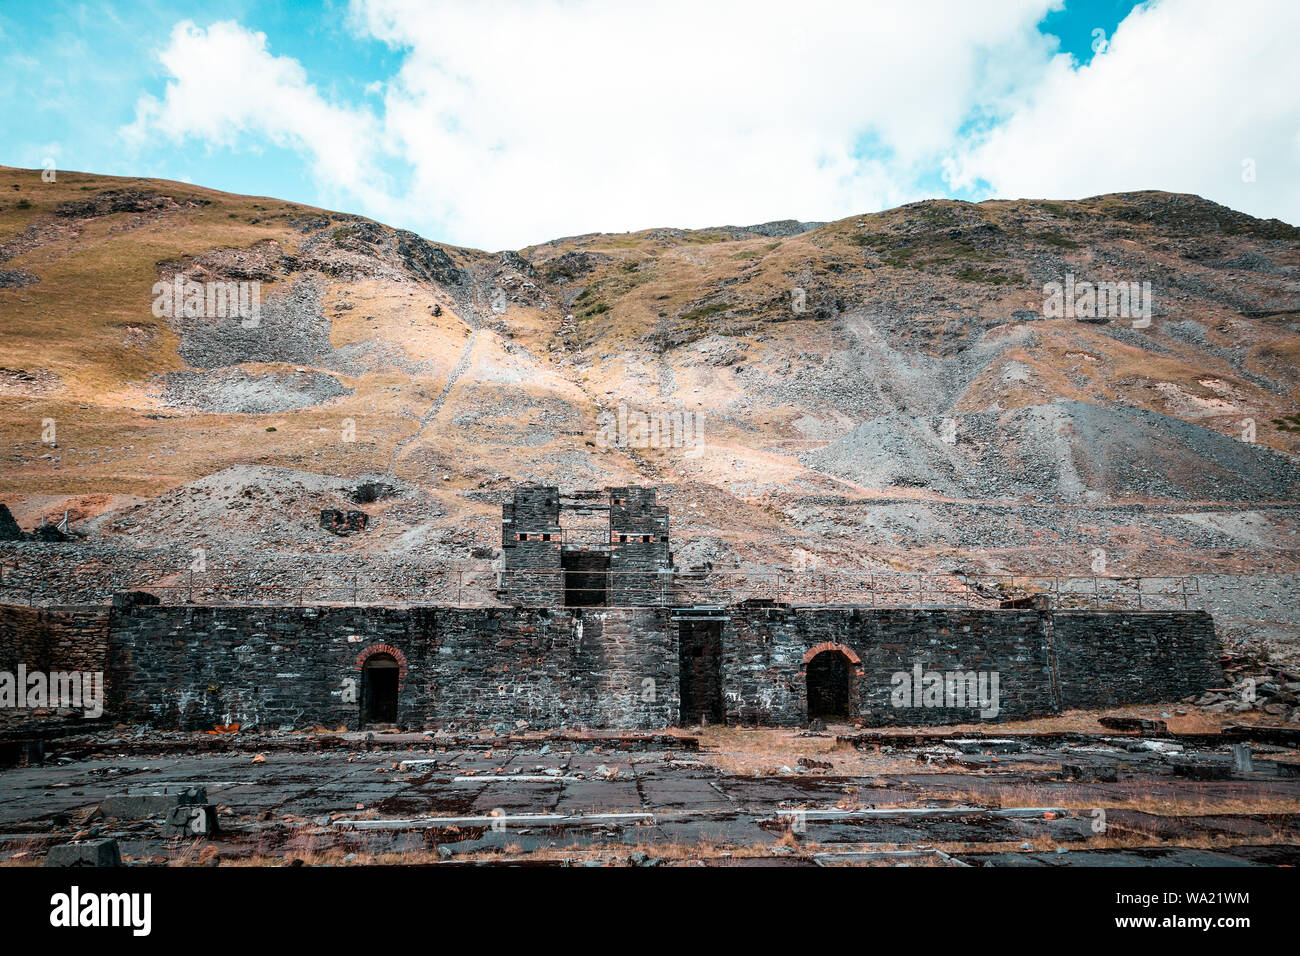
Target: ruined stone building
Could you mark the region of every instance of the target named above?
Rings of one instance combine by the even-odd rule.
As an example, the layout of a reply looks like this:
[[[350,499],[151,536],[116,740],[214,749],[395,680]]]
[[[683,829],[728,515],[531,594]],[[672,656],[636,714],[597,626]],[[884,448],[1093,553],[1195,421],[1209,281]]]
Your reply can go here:
[[[749,600],[700,602],[698,588],[684,598],[673,561],[668,514],[651,488],[623,487],[567,495],[550,486],[520,487],[503,507],[499,604],[487,606],[312,604],[286,606],[174,605],[140,592],[122,596],[112,607],[0,608],[0,667],[56,668],[66,658],[106,673],[110,717],[196,730],[234,722],[246,727],[395,725],[422,728],[532,727],[650,729],[707,722],[798,726],[817,719],[871,725],[936,724],[1032,718],[1071,709],[1176,700],[1223,683],[1213,622],[1204,611],[1070,610],[1035,602],[1007,607],[860,606],[841,603],[838,595],[809,604]]]
[[[623,607],[667,604],[672,566],[667,508],[657,505],[654,488],[612,487],[602,493],[584,492],[562,499],[557,486],[529,486],[516,491],[513,502],[503,505],[501,550],[503,554],[502,589],[512,605],[530,607]],[[571,515],[602,516],[607,520],[597,523],[599,535],[589,535],[587,541],[572,537],[561,524],[561,512]]]

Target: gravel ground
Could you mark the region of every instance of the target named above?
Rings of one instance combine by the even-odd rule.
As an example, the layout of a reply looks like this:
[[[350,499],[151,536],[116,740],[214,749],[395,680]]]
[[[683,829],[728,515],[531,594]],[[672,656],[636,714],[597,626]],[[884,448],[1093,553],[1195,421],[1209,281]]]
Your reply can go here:
[[[236,466],[200,479],[128,508],[110,512],[86,523],[84,530],[91,539],[132,549],[165,547],[179,541],[212,549],[214,554],[242,555],[252,552],[328,552],[340,546],[340,539],[318,525],[321,509],[362,510],[382,516],[361,540],[379,547],[413,527],[443,516],[443,510],[428,494],[391,477],[377,476],[338,478],[291,469],[266,466]],[[394,496],[374,503],[357,503],[356,489],[368,481],[383,481],[394,486]]]
[[[194,368],[213,369],[253,362],[278,362],[319,366],[349,372],[354,370],[336,356],[330,340],[331,322],[322,309],[322,284],[315,278],[299,278],[285,291],[272,294],[264,288],[257,327],[246,328],[240,319],[173,319],[181,338],[179,353],[181,358]]]
[[[1291,458],[1264,446],[1243,442],[1188,422],[1140,409],[1106,407],[1083,402],[1060,402],[999,412],[952,415],[952,443],[943,440],[944,420],[896,415],[871,420],[824,448],[802,455],[800,460],[810,467],[873,488],[922,488],[944,496],[984,499],[1060,500],[1069,502],[1156,498],[1176,501],[1225,500],[1262,501],[1300,499],[1300,469]]]
[[[257,414],[316,406],[342,396],[352,394],[354,390],[342,385],[336,377],[324,372],[279,370],[255,374],[239,367],[209,371],[184,371],[167,373],[162,399],[163,405],[217,413],[236,413]]]

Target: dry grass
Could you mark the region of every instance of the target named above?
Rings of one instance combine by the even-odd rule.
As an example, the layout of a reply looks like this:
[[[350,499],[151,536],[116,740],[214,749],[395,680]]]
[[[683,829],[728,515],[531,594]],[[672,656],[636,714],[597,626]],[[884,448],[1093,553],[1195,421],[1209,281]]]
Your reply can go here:
[[[864,732],[848,725],[833,725],[824,736],[807,736],[802,730],[787,728],[746,728],[731,726],[708,726],[695,733],[701,744],[700,759],[725,772],[746,775],[764,775],[778,773],[782,767],[796,768],[800,756],[833,764],[835,774],[858,775],[925,772],[927,765],[918,762],[915,753],[902,756],[837,744],[836,737]],[[1110,715],[1133,716],[1165,721],[1171,733],[1216,733],[1229,724],[1272,722],[1255,714],[1237,715],[1210,714],[1193,707],[1159,703],[1096,711],[1069,711],[1053,717],[1001,723],[973,723],[931,727],[895,727],[867,728],[867,732],[878,734],[883,745],[893,736],[907,736],[923,732],[956,736],[971,734],[1007,736],[1036,733],[1085,733],[1121,736],[1099,724],[1098,719]],[[1023,767],[1012,753],[998,760],[998,770],[1010,770]],[[1034,771],[1049,769],[1037,764],[1022,768]],[[943,745],[937,737],[934,745]]]
[[[0,167],[0,184],[18,186],[0,206],[0,241],[51,215],[56,204],[112,188],[144,188],[210,205],[143,216],[117,214],[79,225],[81,232],[17,257],[9,265],[39,275],[39,285],[0,291],[0,345],[7,366],[55,373],[60,383],[45,396],[0,395],[0,441],[33,460],[0,468],[0,490],[11,496],[125,493],[149,496],[235,463],[253,462],[349,474],[381,468],[443,385],[471,330],[443,301],[443,316],[431,316],[432,292],[406,283],[348,282],[349,311],[335,312],[342,285],[329,286],[324,301],[336,348],[374,341],[430,369],[413,375],[399,364],[345,379],[357,392],[320,408],[257,416],[185,415],[157,423],[142,416],[158,407],[148,376],[181,366],[175,334],[149,312],[149,292],[160,261],[273,239],[292,254],[303,238],[288,220],[322,211],[276,200],[232,195],[183,184],[60,172],[56,184],[41,183],[39,172]],[[581,249],[612,257],[580,282],[608,290],[609,310],[582,320],[577,338],[590,347],[577,366],[557,343],[557,311],[513,305],[500,327],[480,330],[472,367],[477,388],[515,395],[521,381],[567,407],[589,435],[599,402],[662,403],[653,337],[663,324],[681,323],[688,338],[717,334],[743,347],[745,367],[772,373],[798,352],[829,354],[845,346],[838,326],[784,314],[792,281],[829,258],[858,262],[864,252],[850,237],[887,231],[920,214],[914,209],[855,216],[799,236],[721,241],[722,234],[702,229],[672,240],[647,232],[559,240],[531,248],[544,275],[547,258]],[[710,422],[709,447],[699,459],[588,448],[582,436],[562,436],[537,447],[464,432],[448,422],[481,403],[462,383],[398,473],[428,487],[444,462],[453,478],[443,489],[464,490],[490,470],[515,479],[555,467],[555,455],[587,456],[603,481],[720,482],[734,478],[737,463],[756,486],[794,487],[800,482],[848,487],[807,471],[792,454],[771,452],[772,441],[790,439],[802,410],[757,401],[750,412]],[[1042,388],[1053,396],[1087,397],[1071,379],[1070,353],[1085,349],[1099,358],[1092,381],[1105,397],[1149,408],[1159,404],[1150,389],[1133,383],[1159,375],[1193,388],[1205,369],[1184,358],[1154,356],[1077,323],[1040,323],[1046,347],[1039,355],[1008,353],[1033,366]],[[732,376],[678,354],[663,359],[677,386],[672,401],[707,412],[753,396]],[[926,278],[948,303],[927,327],[947,328],[961,303],[1003,314],[1041,299],[1037,288],[993,291],[936,275]],[[1012,214],[1039,219],[1031,232],[1064,228],[1045,209],[1080,215],[1085,207],[1068,203],[1019,205],[934,203],[925,214],[936,221],[962,213],[1011,226]],[[917,276],[913,269],[850,269],[839,279],[846,301],[896,294]],[[39,423],[46,416],[59,420],[64,449],[59,467],[40,460]],[[1262,424],[1279,414],[1267,392],[1236,379]],[[724,510],[713,524],[740,545],[762,525],[736,529],[738,511]],[[1280,336],[1272,322],[1266,354],[1278,363],[1300,347]],[[361,439],[350,446],[320,439],[350,417]],[[922,552],[871,555],[912,567],[927,557]],[[997,378],[993,367],[971,388],[969,401],[978,401]],[[723,300],[738,310],[682,318]],[[769,515],[765,505],[744,511],[746,521]],[[1262,427],[1261,442],[1282,434]]]
[[[1197,792],[1179,793],[1167,796],[1153,796],[1140,791],[1124,795],[1076,797],[1069,795],[1070,784],[1067,780],[1046,785],[1019,784],[1014,786],[991,786],[986,789],[921,790],[918,794],[920,798],[957,800],[981,807],[1000,808],[1035,806],[1052,806],[1068,810],[1125,809],[1165,816],[1247,815],[1270,814],[1300,814],[1300,798],[1285,798],[1249,795],[1243,785],[1241,794],[1226,794],[1220,797]]]

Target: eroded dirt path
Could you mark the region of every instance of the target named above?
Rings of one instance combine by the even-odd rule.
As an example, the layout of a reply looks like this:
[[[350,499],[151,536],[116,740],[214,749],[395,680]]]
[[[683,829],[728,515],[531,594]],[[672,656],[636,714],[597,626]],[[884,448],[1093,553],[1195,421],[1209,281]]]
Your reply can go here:
[[[445,405],[451,391],[469,368],[473,352],[478,340],[480,330],[475,327],[466,343],[459,358],[448,374],[447,379],[442,389],[419,420],[418,426],[412,434],[398,442],[388,463],[386,473],[392,477],[397,462],[406,448],[411,444],[419,440],[428,424],[435,419]]]

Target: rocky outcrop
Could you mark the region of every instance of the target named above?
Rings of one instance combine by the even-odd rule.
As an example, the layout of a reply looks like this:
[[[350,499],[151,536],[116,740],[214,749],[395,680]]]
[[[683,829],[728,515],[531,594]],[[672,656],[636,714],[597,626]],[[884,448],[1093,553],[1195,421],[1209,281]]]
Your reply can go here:
[[[114,189],[101,192],[92,197],[60,203],[54,210],[57,216],[73,219],[95,218],[123,212],[140,213],[176,208],[210,205],[210,201],[191,197],[179,201],[172,197],[148,190],[134,189]]]

